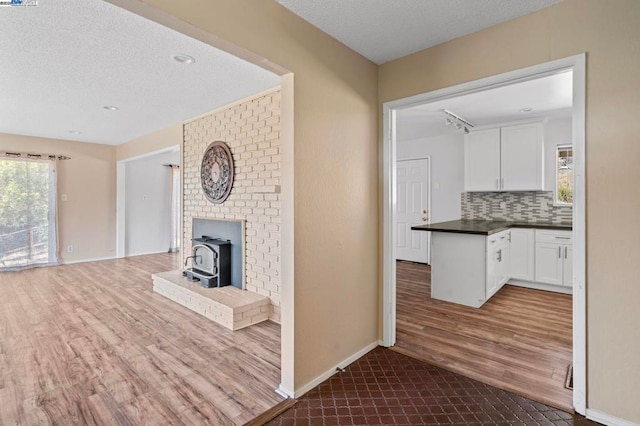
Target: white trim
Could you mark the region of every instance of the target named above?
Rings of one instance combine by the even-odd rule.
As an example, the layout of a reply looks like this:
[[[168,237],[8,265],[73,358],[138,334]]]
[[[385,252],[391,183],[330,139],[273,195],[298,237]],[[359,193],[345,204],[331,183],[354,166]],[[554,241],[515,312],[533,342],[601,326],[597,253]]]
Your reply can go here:
[[[280,395],[281,396],[286,399],[293,399],[294,397],[294,392],[291,391],[287,389],[281,384],[280,384],[278,388],[275,389],[276,394]]]
[[[298,398],[314,388],[337,373],[340,370],[345,368],[372,350],[379,346],[378,341],[374,341],[348,357],[338,364],[338,366],[330,369],[318,376],[292,393],[280,385],[279,389],[287,395],[293,398]]]
[[[568,70],[573,70],[573,108],[574,190],[573,227],[574,248],[573,335],[574,383],[573,402],[575,410],[583,416],[586,411],[586,294],[585,279],[586,275],[585,178],[585,90],[586,54],[577,55],[429,92],[383,103],[382,167],[383,183],[383,336],[384,346],[392,346],[395,342],[396,334],[395,293],[396,289],[394,212],[396,207],[395,178],[396,145],[395,124],[396,110],[409,108],[415,106],[530,80]]]
[[[130,253],[125,256],[126,258],[133,257],[149,255],[158,254],[168,253],[168,250],[162,250],[160,251],[153,251],[138,253]]]
[[[573,212],[573,234],[574,262],[573,266],[574,276],[573,305],[573,367],[574,381],[573,401],[575,410],[579,413],[585,415],[587,406],[586,395],[587,391],[586,336],[586,210],[585,162],[586,154],[586,57],[584,53],[570,58],[573,62],[573,112],[572,123],[574,171]]]
[[[602,412],[598,410],[588,409],[586,411],[586,417],[591,420],[601,423],[608,426],[639,426],[639,424],[626,420],[618,418]]]
[[[570,287],[566,287],[555,285],[527,281],[514,279],[510,279],[505,285],[510,285],[518,287],[528,288],[537,290],[541,290],[571,295],[573,293],[573,289]]]
[[[397,196],[395,188],[396,182],[397,167],[396,148],[397,144],[396,137],[396,112],[389,103],[384,103],[383,108],[383,224],[383,336],[384,347],[392,347],[396,341],[396,232],[394,231]]]
[[[117,259],[116,258],[115,256],[109,256],[105,257],[100,257],[96,258],[84,259],[68,261],[63,261],[58,264],[60,265],[66,265],[82,263],[92,262]]]

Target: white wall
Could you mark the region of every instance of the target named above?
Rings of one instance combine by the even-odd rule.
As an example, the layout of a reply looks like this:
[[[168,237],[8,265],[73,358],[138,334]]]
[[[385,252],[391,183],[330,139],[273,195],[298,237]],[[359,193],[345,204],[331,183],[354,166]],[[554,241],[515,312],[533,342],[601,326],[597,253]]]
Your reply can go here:
[[[545,126],[545,190],[555,191],[556,177],[556,149],[558,145],[572,145],[572,120],[569,116],[568,118],[549,120]]]
[[[433,223],[459,219],[461,215],[461,194],[464,189],[464,134],[450,134],[436,137],[399,141],[397,145],[397,159],[402,160],[418,158],[431,157],[431,204],[430,221]]]
[[[170,243],[170,169],[163,164],[180,164],[180,152],[168,152],[126,162],[125,170],[125,255],[130,256],[168,251]]]

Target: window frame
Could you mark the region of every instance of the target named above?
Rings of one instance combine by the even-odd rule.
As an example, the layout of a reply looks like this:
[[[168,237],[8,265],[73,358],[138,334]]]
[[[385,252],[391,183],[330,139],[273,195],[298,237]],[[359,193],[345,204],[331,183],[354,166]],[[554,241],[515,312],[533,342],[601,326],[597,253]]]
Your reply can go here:
[[[569,143],[565,144],[560,144],[556,145],[554,159],[555,157],[554,168],[555,183],[554,188],[554,206],[573,206],[573,202],[569,203],[563,202],[559,200],[558,195],[559,180],[558,165],[559,154],[561,150],[566,149],[571,149],[572,159],[573,157],[573,148],[574,150],[573,144]],[[572,187],[573,190],[573,184]]]

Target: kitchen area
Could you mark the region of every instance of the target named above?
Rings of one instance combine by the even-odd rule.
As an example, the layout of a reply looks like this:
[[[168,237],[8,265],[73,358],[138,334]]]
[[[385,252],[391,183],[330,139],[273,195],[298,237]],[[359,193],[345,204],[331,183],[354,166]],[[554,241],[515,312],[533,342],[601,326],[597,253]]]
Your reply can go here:
[[[520,395],[566,410],[572,409],[572,371],[573,215],[573,168],[571,72],[415,107],[398,115],[398,197],[397,301],[396,350]],[[425,172],[420,171],[419,159],[427,159]],[[419,175],[426,179],[418,185]]]

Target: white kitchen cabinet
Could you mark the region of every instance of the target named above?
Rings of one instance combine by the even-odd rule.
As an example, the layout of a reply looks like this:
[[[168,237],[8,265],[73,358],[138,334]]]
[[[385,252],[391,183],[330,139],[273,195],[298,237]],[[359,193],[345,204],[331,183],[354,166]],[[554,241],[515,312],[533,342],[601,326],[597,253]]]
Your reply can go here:
[[[540,283],[571,287],[573,283],[573,263],[572,236],[570,231],[556,231],[536,230],[535,276],[535,282]]]
[[[510,249],[511,253],[510,262],[510,278],[527,281],[534,281],[535,249],[535,233],[534,229],[519,229],[515,228],[510,230]]]
[[[473,131],[465,136],[465,191],[511,191],[544,190],[544,129],[542,123],[529,123],[517,125]]]
[[[536,243],[535,264],[535,281],[541,283],[557,285],[562,285],[563,279],[562,245],[555,243]]]
[[[522,125],[505,127],[501,128],[501,161],[500,165],[501,173],[501,191],[544,190],[544,166],[543,157],[544,131],[542,122]]]
[[[503,287],[509,278],[509,270],[510,250],[509,237],[510,231],[504,231],[499,233],[491,235],[487,237],[487,267],[486,290],[486,298],[487,300]]]
[[[571,245],[565,244],[563,248],[564,255],[563,268],[563,286],[569,287],[573,288],[573,249]]]
[[[485,130],[475,131],[465,135],[465,191],[495,191],[499,190],[500,164],[500,128],[494,128]]]

